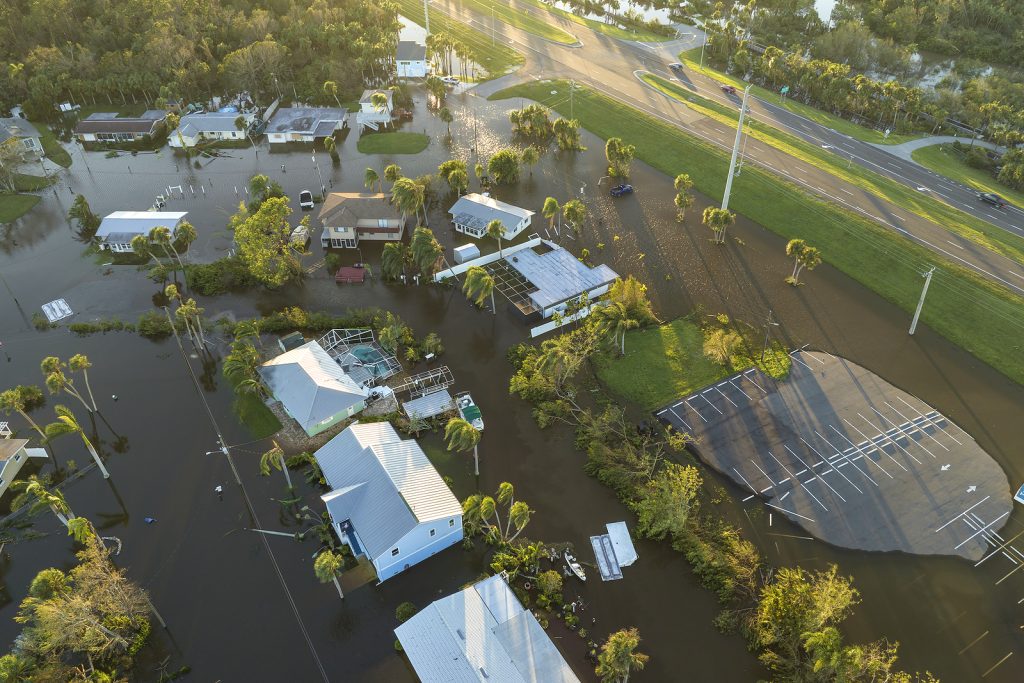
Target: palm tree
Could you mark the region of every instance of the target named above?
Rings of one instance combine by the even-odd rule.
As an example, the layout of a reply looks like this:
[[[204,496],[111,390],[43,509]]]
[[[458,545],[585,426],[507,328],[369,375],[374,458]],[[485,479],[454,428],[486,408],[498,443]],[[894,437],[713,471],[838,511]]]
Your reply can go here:
[[[184,320],[189,321],[195,329],[197,334],[199,343],[205,348],[206,344],[201,319],[202,314],[205,309],[199,307],[193,298],[189,298],[181,303],[176,311],[176,315]]]
[[[390,182],[394,183],[400,178],[402,177],[402,172],[400,166],[394,163],[387,165],[384,169],[384,178]]]
[[[454,119],[453,115],[450,109],[446,106],[441,108],[438,114],[439,117],[442,122],[446,123],[447,127],[447,135],[451,137],[450,126]]]
[[[240,341],[231,343],[231,350],[224,360],[222,369],[223,375],[236,384],[248,379],[258,379],[257,369],[261,363],[260,354],[251,343]]]
[[[16,481],[11,484],[11,489],[21,491],[25,496],[34,500],[32,507],[33,511],[44,507],[49,508],[63,525],[70,530],[70,521],[76,518],[66,501],[62,493],[58,489],[48,490],[34,473],[27,478],[29,479]]]
[[[490,297],[492,304],[492,311],[496,316],[496,308],[494,296],[495,282],[493,278],[484,268],[477,266],[471,266],[466,273],[466,279],[463,287],[463,291],[469,299],[473,299],[478,306],[481,306],[486,298]]]
[[[333,582],[338,592],[341,599],[344,600],[344,595],[338,579],[343,569],[343,560],[340,554],[328,549],[320,553],[316,558],[314,562],[314,572],[317,578],[323,583]]]
[[[387,109],[387,103],[388,99],[386,94],[382,92],[376,92],[372,94],[370,99],[371,105],[377,113],[385,113]]]
[[[181,244],[187,253],[189,247],[197,238],[197,232],[193,225],[187,221],[179,224],[173,231],[173,241]]]
[[[36,422],[30,417],[26,411],[26,402],[24,396],[18,388],[13,388],[0,393],[0,410],[7,414],[15,412],[25,419],[31,426],[37,432],[45,439],[45,434]]]
[[[419,211],[424,207],[425,197],[425,188],[410,178],[400,177],[395,180],[391,190],[392,201],[403,213],[403,219],[409,212],[414,213],[418,223]],[[387,175],[387,168],[384,173]]]
[[[98,453],[73,414],[65,405],[55,405],[55,412],[59,420],[46,426],[45,431],[47,438],[51,440],[62,435],[76,433],[80,436],[97,465],[106,480],[110,477]]]
[[[540,157],[538,150],[532,146],[528,146],[521,152],[521,162],[529,168],[531,178],[532,176],[532,167],[539,161]]]
[[[475,475],[479,476],[479,469],[478,446],[480,439],[480,432],[464,419],[459,417],[455,417],[450,419],[445,428],[445,437],[448,451],[466,452],[472,449],[474,455]]]
[[[141,256],[148,256],[150,259],[157,260],[155,255],[152,250],[152,246],[146,236],[142,235],[136,235],[130,240],[130,245],[133,252]]]
[[[329,154],[332,160],[332,164],[336,164],[340,162],[340,155],[337,150],[337,140],[332,136],[327,136],[324,140],[324,148]]]
[[[183,322],[190,339],[194,345],[197,344],[197,336],[192,326],[190,318],[180,313],[183,300],[176,284],[171,283],[165,286],[164,293],[168,300],[177,302],[177,308],[175,312],[176,317]]]
[[[343,108],[338,97],[338,87],[336,82],[329,80],[324,82],[322,87],[324,94],[332,96],[339,108]],[[386,97],[385,102],[386,104]]]
[[[294,490],[290,477],[290,473],[287,466],[285,454],[279,445],[276,440],[272,440],[273,447],[262,454],[259,464],[259,468],[261,476],[269,476],[272,468],[283,472],[286,479],[288,490]]]
[[[63,372],[67,365],[55,356],[50,356],[43,359],[41,363],[41,369],[45,379],[45,383],[51,394],[57,394],[63,391],[76,398],[92,413],[94,409],[85,400],[74,386],[73,381]]]
[[[562,212],[565,219],[574,229],[578,231],[582,222],[587,218],[587,210],[583,202],[577,199],[573,199],[566,202],[562,208]]]
[[[378,184],[378,192],[382,194],[382,182],[378,173],[372,168],[367,167],[364,173],[364,186],[372,190],[374,184]]]
[[[604,683],[628,683],[629,677],[632,670],[642,670],[650,657],[636,651],[640,641],[638,629],[634,628],[624,629],[611,634],[602,646],[601,652],[598,657],[598,664],[595,671]]]
[[[81,371],[83,375],[93,412],[97,410],[95,399],[90,384],[88,374],[88,370],[92,365],[88,358],[83,354],[75,354],[69,358],[68,365],[69,369],[73,372]]]
[[[392,279],[398,279],[399,275],[405,275],[406,266],[409,260],[409,253],[407,245],[401,242],[389,242],[383,247],[381,269],[385,278]]]
[[[557,200],[552,197],[547,197],[544,202],[542,210],[542,215],[549,219],[549,229],[554,232],[554,222],[556,217],[560,215],[561,208]]]
[[[630,316],[630,310],[623,301],[615,301],[599,308],[597,314],[601,331],[605,334],[611,332],[612,343],[621,338],[620,355],[625,356],[625,343],[626,331],[639,327],[639,322]]]
[[[799,285],[799,274],[805,268],[812,270],[821,263],[821,256],[819,248],[808,245],[803,239],[793,239],[788,242],[786,248],[786,255],[794,259],[794,267],[791,276],[785,280],[795,286]]]
[[[714,241],[718,244],[724,244],[725,240],[725,234],[727,227],[735,221],[735,215],[730,211],[714,207],[706,207],[702,216],[703,223],[712,230],[715,236]]]
[[[410,245],[413,260],[424,276],[429,277],[435,272],[439,261],[444,251],[442,247],[435,237],[432,231],[428,228],[420,226],[415,228]]]
[[[177,260],[180,267],[184,270],[184,266],[174,246],[170,229],[163,226],[153,227],[149,234],[150,241],[159,245],[170,259],[172,256]]]
[[[486,234],[493,239],[497,240],[499,248],[499,258],[502,258],[502,239],[504,238],[506,230],[505,227],[500,219],[494,219],[488,223],[486,230]]]
[[[461,169],[454,169],[447,175],[447,181],[449,186],[457,195],[461,195],[468,187],[468,176],[465,170]]]

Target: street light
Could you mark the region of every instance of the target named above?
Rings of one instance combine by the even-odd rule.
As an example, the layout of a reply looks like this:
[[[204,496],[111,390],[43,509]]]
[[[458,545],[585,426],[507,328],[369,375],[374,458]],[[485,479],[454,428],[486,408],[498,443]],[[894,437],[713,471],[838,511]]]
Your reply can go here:
[[[764,343],[760,359],[763,364],[769,339],[769,335],[771,326],[780,326],[780,323],[773,321],[773,311],[769,308],[768,316],[764,325],[765,329],[765,336]]]
[[[312,155],[311,158],[313,162],[317,172],[320,181],[321,191],[321,198],[326,194],[326,188],[324,184],[321,172],[317,161],[315,155]]]

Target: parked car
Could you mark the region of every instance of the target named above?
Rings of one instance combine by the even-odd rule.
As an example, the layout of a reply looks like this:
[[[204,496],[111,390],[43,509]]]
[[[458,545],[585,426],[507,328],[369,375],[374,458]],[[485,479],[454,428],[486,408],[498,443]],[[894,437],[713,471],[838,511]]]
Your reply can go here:
[[[621,197],[633,193],[634,189],[632,185],[626,184],[621,184],[611,188],[610,193],[612,197]]]
[[[1000,196],[994,193],[977,193],[977,199],[990,204],[1001,209],[1007,207],[1007,201]]]
[[[459,77],[449,76],[445,76],[441,78],[442,82],[449,86],[455,86],[459,85],[460,81]]]
[[[731,85],[722,85],[721,88],[722,92],[728,95],[737,95],[738,91],[736,87]]]
[[[299,204],[301,209],[306,210],[310,210],[314,208],[314,203],[312,193],[307,190],[301,190],[299,197]]]

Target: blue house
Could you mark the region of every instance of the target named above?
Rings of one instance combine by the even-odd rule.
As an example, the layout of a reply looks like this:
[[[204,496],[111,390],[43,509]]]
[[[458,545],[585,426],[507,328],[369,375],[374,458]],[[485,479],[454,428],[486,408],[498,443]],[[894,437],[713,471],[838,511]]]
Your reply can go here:
[[[388,422],[351,425],[318,450],[315,457],[332,491],[322,497],[339,538],[350,547],[355,556],[364,556],[373,564],[380,582],[463,540],[462,507],[414,439],[402,440]]]

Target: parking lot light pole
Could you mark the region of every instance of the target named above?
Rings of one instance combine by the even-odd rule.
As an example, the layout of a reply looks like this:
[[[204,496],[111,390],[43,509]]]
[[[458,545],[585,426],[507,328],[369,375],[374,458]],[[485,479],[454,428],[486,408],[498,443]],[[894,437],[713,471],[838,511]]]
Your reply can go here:
[[[934,272],[936,268],[934,266],[924,273],[925,281],[919,301],[915,312],[909,332],[912,336],[915,332],[929,286]]]
[[[731,157],[729,170],[726,182],[722,205],[722,210],[727,210],[729,202],[733,178],[735,174],[737,159],[741,142],[743,138],[743,130],[745,115],[747,108],[750,90],[751,86],[749,84],[744,90],[744,94],[738,118],[737,130]]]
[[[762,351],[760,359],[763,364],[764,358],[769,340],[770,328],[773,326],[780,326],[780,323],[773,321],[773,311],[769,308],[768,316],[764,326],[765,328],[765,337]]]

